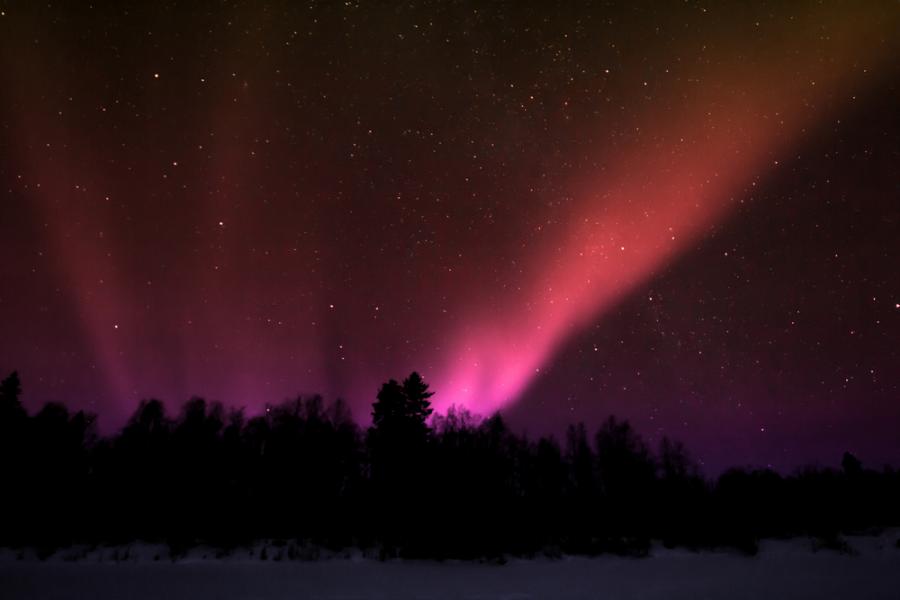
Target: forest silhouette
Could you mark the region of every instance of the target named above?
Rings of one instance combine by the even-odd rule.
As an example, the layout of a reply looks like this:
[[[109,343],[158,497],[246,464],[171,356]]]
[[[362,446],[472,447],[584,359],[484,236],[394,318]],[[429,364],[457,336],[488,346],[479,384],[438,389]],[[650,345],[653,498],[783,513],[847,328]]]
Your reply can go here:
[[[0,546],[36,548],[43,553],[74,544],[125,544],[137,541],[168,544],[174,557],[201,543],[227,551],[262,540],[288,541],[320,549],[362,548],[382,557],[497,559],[508,556],[616,553],[645,556],[653,540],[696,549],[730,546],[752,554],[763,537],[813,536],[824,547],[847,551],[842,534],[873,531],[900,524],[900,473],[891,468],[868,470],[850,453],[844,455],[841,469],[807,468],[785,477],[771,470],[730,469],[714,480],[705,478],[682,444],[666,438],[653,450],[627,422],[611,417],[592,432],[582,423],[570,426],[561,442],[550,436],[533,440],[511,431],[499,413],[481,420],[460,407],[432,415],[429,386],[418,373],[382,384],[372,408],[372,426],[361,429],[341,400],[326,405],[320,396],[301,397],[268,407],[259,416],[194,397],[172,416],[160,400],[144,400],[117,434],[103,438],[96,433],[94,416],[81,411],[72,414],[63,404],[49,403],[32,416],[22,408],[20,378],[15,372],[0,383]]]

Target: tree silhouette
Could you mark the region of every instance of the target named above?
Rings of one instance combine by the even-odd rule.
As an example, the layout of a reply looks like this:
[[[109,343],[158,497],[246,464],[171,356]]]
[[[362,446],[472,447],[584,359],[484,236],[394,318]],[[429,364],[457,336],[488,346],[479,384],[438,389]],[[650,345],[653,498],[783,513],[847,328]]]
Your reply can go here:
[[[25,531],[21,514],[27,503],[22,494],[22,488],[26,483],[25,478],[29,471],[27,451],[24,447],[26,439],[27,415],[20,401],[21,385],[18,374],[14,371],[0,383],[0,486],[2,490],[0,494],[0,544],[10,544],[20,542]]]
[[[427,420],[433,413],[429,399],[435,394],[429,390],[429,385],[426,383],[418,372],[412,372],[403,382],[403,391],[405,395],[408,414],[410,419],[414,421],[420,427],[427,427]]]
[[[429,431],[427,420],[433,412],[429,399],[434,393],[427,390],[429,386],[417,372],[413,372],[401,384],[392,379],[383,384],[373,405],[373,429],[377,432],[389,432],[393,435],[407,436],[411,439],[424,437]]]
[[[845,475],[849,477],[857,477],[861,475],[863,471],[862,464],[860,460],[850,452],[845,452],[842,457],[841,464],[842,469]]]
[[[264,413],[254,416],[194,397],[170,418],[161,400],[143,400],[119,433],[97,437],[94,416],[51,402],[30,417],[23,407],[17,373],[0,382],[0,545],[30,545],[43,553],[70,543],[168,542],[175,557],[197,544],[211,544],[226,551],[259,540],[271,540],[275,558],[299,556],[296,543],[341,548],[356,545],[385,555],[502,560],[505,555],[616,552],[646,554],[650,538],[697,548],[728,545],[753,553],[760,538],[806,534],[817,537],[819,547],[850,551],[841,534],[900,524],[900,475],[894,469],[870,470],[848,451],[837,469],[808,468],[786,477],[767,469],[730,469],[716,479],[706,480],[681,443],[663,438],[654,453],[628,422],[611,417],[591,433],[583,423],[568,428],[563,446],[550,436],[533,440],[513,430],[499,413],[483,419],[455,406],[444,415],[432,414],[430,387],[418,373],[382,384],[372,407],[372,423],[363,436],[342,400],[327,405],[320,396],[298,397],[267,406]],[[67,511],[57,508],[64,497]]]
[[[21,394],[21,385],[18,372],[14,371],[7,377],[0,382],[0,423],[8,424],[17,420],[25,417],[25,411],[19,398]]]
[[[367,444],[370,455],[371,478],[373,502],[376,512],[373,525],[385,541],[387,550],[391,552],[404,548],[408,551],[421,543],[421,529],[416,519],[417,513],[410,507],[424,504],[433,482],[427,468],[429,461],[429,443],[431,431],[427,421],[432,412],[429,399],[432,395],[421,376],[415,371],[400,384],[393,379],[383,384],[377,395],[372,411],[373,425],[368,431]]]

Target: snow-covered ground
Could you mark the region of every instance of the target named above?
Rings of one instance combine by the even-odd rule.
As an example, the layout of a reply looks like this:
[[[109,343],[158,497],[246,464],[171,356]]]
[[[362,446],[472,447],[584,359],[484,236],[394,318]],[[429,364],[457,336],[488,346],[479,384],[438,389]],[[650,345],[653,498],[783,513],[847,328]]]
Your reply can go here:
[[[634,559],[614,557],[513,560],[504,565],[453,562],[377,561],[358,556],[312,561],[271,559],[279,552],[269,546],[266,562],[245,552],[219,559],[201,549],[174,563],[166,557],[164,549],[145,546],[102,550],[61,552],[42,562],[29,553],[21,557],[10,551],[0,551],[0,599],[9,600],[24,598],[51,600],[60,598],[177,599],[397,599],[556,599],[742,599],[746,598],[900,599],[900,550],[896,546],[899,533],[894,531],[875,537],[848,537],[851,555],[827,550],[814,551],[810,540],[765,541],[758,556],[748,557],[726,552],[693,552],[657,548],[649,559]]]

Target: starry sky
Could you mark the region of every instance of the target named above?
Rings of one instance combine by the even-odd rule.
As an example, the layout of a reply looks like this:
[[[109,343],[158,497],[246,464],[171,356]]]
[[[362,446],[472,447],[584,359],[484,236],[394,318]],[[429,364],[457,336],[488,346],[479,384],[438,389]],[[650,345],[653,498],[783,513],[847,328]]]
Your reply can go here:
[[[363,423],[380,382],[418,369],[432,384],[439,411],[456,403],[482,415],[500,409],[514,426],[534,434],[560,433],[568,422],[596,423],[612,413],[628,419],[653,443],[665,434],[684,440],[708,470],[734,463],[790,468],[809,463],[833,464],[849,448],[869,464],[900,463],[900,116],[900,9],[895,2],[457,2],[3,2],[0,10],[0,370],[20,370],[30,410],[52,399],[99,413],[103,430],[118,427],[142,397],[159,397],[175,405],[195,394],[254,410],[301,392],[345,397]]]

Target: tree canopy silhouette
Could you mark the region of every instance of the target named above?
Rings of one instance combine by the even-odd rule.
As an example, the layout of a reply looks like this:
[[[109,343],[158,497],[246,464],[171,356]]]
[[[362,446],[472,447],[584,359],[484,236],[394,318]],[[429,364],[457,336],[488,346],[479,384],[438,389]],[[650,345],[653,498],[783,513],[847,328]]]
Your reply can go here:
[[[430,386],[415,371],[402,381],[388,380],[377,392],[368,429],[361,430],[342,401],[326,404],[320,396],[299,397],[269,406],[258,416],[193,397],[171,416],[159,399],[142,400],[121,431],[107,438],[96,435],[94,416],[51,402],[29,416],[21,404],[22,385],[16,372],[0,381],[0,545],[29,545],[44,549],[75,543],[126,543],[137,539],[169,543],[174,557],[200,542],[226,549],[260,539],[289,540],[318,547],[362,546],[385,556],[496,558],[509,554],[614,552],[645,555],[652,539],[694,547],[730,545],[752,553],[759,539],[770,536],[813,535],[823,540],[823,547],[843,549],[840,533],[900,525],[900,476],[894,469],[871,470],[849,452],[843,456],[840,469],[806,469],[787,477],[769,470],[730,469],[715,480],[706,480],[681,443],[663,437],[655,452],[627,421],[610,417],[592,433],[583,422],[570,426],[562,444],[549,435],[534,440],[512,431],[499,413],[482,419],[457,406],[442,415],[432,413]],[[280,549],[272,559],[291,557]]]

